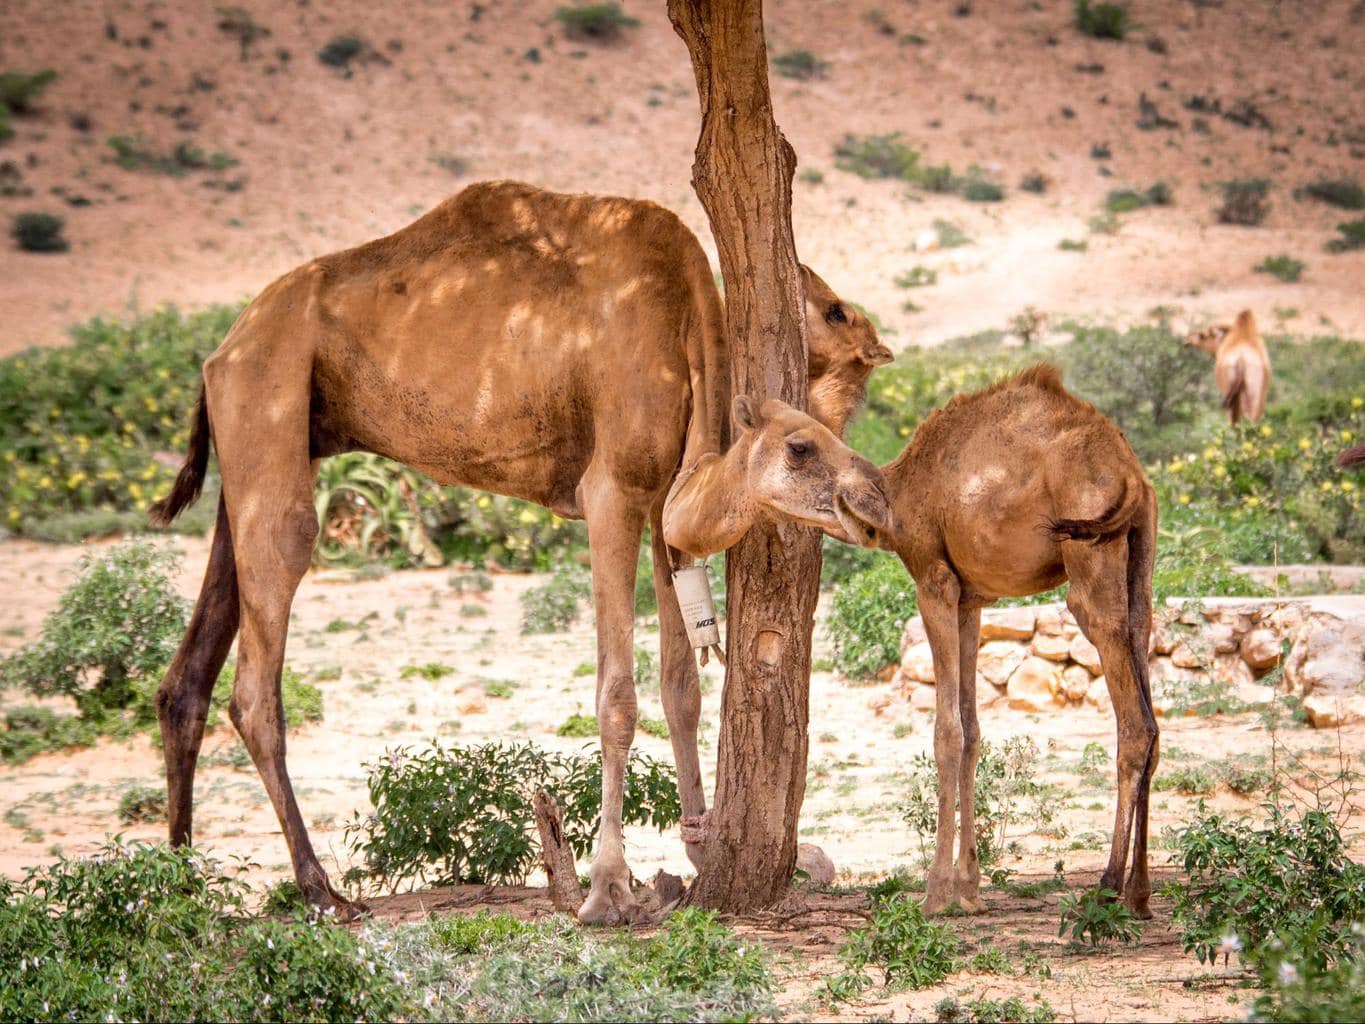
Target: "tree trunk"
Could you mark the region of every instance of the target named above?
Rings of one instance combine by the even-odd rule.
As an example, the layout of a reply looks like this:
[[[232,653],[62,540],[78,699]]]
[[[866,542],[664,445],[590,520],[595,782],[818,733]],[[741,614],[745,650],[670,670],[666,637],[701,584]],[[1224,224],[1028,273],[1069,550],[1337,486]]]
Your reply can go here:
[[[558,804],[544,788],[539,788],[533,798],[533,810],[541,840],[542,860],[547,876],[547,886],[552,905],[559,911],[575,915],[585,900],[577,878],[575,858],[564,834],[562,814]]]
[[[738,913],[769,905],[785,894],[795,866],[797,825],[805,787],[811,641],[820,567],[820,535],[809,527],[757,525],[727,554],[728,662],[719,740],[717,788],[699,875],[688,896],[688,902]],[[807,352],[799,271],[795,253],[790,214],[795,155],[773,120],[760,0],[669,0],[670,19],[689,49],[698,85],[702,122],[693,171],[693,185],[709,217],[725,283],[732,394],[781,399],[802,410],[807,406]]]

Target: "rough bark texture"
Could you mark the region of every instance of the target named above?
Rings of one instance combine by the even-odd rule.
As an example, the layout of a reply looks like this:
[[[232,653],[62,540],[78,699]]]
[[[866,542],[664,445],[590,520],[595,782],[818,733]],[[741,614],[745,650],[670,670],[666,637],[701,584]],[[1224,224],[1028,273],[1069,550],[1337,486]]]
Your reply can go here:
[[[573,852],[564,835],[562,813],[555,800],[544,788],[537,790],[533,798],[533,809],[541,840],[542,860],[547,875],[549,895],[553,906],[561,912],[576,914],[584,901],[584,896],[578,880]]]
[[[702,862],[687,901],[736,913],[770,905],[786,893],[796,860],[796,833],[805,786],[811,641],[820,565],[820,537],[814,530],[791,525],[759,525],[728,553],[728,665],[718,749],[717,787]],[[780,398],[799,409],[806,408],[807,361],[800,279],[790,219],[794,153],[773,120],[760,0],[669,0],[670,19],[687,45],[698,84],[702,122],[693,171],[693,185],[709,217],[724,278],[733,394]]]

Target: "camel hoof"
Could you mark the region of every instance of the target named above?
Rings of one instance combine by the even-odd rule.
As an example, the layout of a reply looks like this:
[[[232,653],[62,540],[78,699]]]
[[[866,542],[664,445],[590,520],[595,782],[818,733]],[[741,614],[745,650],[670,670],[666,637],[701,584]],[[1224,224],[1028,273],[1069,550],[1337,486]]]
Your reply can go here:
[[[619,923],[620,916],[607,893],[603,891],[591,892],[577,912],[577,917],[580,923],[588,925],[604,925],[609,926]]]
[[[926,896],[921,908],[924,916],[931,916],[943,913],[952,902],[951,895],[937,893],[930,891]]]
[[[967,914],[979,914],[985,912],[986,907],[979,895],[964,895],[958,894],[956,901],[963,912]]]
[[[1125,901],[1130,911],[1138,918],[1142,920],[1151,920],[1155,916],[1148,906],[1148,900],[1145,898],[1140,900]]]

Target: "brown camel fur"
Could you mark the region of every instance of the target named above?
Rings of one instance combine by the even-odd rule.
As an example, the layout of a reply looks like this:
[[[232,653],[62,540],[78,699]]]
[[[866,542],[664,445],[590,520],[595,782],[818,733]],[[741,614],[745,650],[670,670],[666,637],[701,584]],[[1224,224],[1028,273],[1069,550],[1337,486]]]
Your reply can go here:
[[[1187,344],[1215,355],[1215,380],[1223,398],[1223,406],[1234,425],[1244,418],[1253,422],[1259,420],[1264,412],[1271,375],[1269,355],[1257,329],[1252,311],[1247,309],[1240,312],[1233,324],[1219,324],[1189,334],[1186,339]]]
[[[1365,465],[1365,443],[1343,450],[1336,458],[1335,465],[1341,468],[1354,468]]]
[[[1042,364],[983,391],[957,397],[925,420],[900,456],[882,469],[895,524],[881,545],[897,553],[917,583],[919,608],[933,656],[936,683],[935,756],[940,784],[935,858],[929,873],[925,911],[938,912],[955,898],[966,911],[982,910],[973,787],[980,743],[976,709],[976,670],[981,608],[1001,597],[1031,595],[1070,581],[1067,603],[1083,632],[1098,649],[1118,723],[1118,804],[1110,857],[1100,884],[1122,895],[1135,914],[1150,916],[1147,859],[1148,797],[1158,758],[1158,738],[1147,674],[1156,515],[1156,496],[1131,448],[1111,420],[1064,390],[1057,368]],[[961,804],[961,841],[955,873],[953,864],[954,804]],[[1123,886],[1130,834],[1133,838],[1133,870]]]
[[[169,496],[151,509],[155,520],[166,523],[199,495],[211,444],[217,448],[223,482],[217,525],[199,602],[157,697],[167,768],[170,838],[179,845],[191,838],[193,781],[212,685],[239,631],[237,675],[229,712],[256,765],[283,828],[298,884],[311,903],[351,911],[331,885],[310,843],[288,776],[279,684],[291,603],[319,530],[312,499],[318,459],[337,453],[364,449],[404,462],[442,483],[463,484],[522,498],[587,521],[598,644],[597,702],[603,761],[602,825],[582,920],[634,914],[621,831],[623,774],[637,719],[633,679],[633,583],[643,524],[651,521],[660,625],[664,709],[670,725],[684,814],[697,817],[706,811],[695,741],[700,701],[696,667],[675,601],[660,521],[664,498],[680,466],[727,447],[729,372],[721,300],[701,245],[674,214],[639,200],[550,193],[515,182],[472,185],[393,235],[312,261],[273,282],[250,304],[203,367],[204,387],[191,431],[190,452]],[[846,380],[837,393],[859,392],[878,354],[871,325],[840,305],[841,320],[822,291],[819,337],[827,374]],[[810,501],[803,518],[842,531],[827,480],[793,473],[786,483],[788,510]],[[851,409],[832,402],[824,412],[840,430]],[[845,497],[845,510],[876,504],[872,498]]]
[[[759,518],[776,516],[818,527],[838,539],[862,546],[874,546],[891,523],[878,471],[871,463],[846,447],[820,422],[774,398],[759,404],[744,395],[734,399],[734,420],[740,435],[725,454],[707,454],[679,474],[664,505],[662,524],[666,544],[700,558],[733,546]],[[812,488],[819,481],[822,503],[811,504]],[[840,525],[832,528],[831,517]]]

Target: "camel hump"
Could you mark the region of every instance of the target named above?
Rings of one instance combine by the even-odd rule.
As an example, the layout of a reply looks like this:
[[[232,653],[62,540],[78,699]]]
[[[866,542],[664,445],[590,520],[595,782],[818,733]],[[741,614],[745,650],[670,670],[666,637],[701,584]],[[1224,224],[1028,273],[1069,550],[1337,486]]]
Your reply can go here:
[[[1250,333],[1256,330],[1254,315],[1250,309],[1244,309],[1237,314],[1235,322],[1235,326],[1239,332],[1246,333]]]
[[[1038,363],[1022,371],[1013,378],[1009,383],[1019,386],[1032,386],[1055,392],[1066,393],[1063,383],[1063,372],[1061,368],[1052,363]]]

